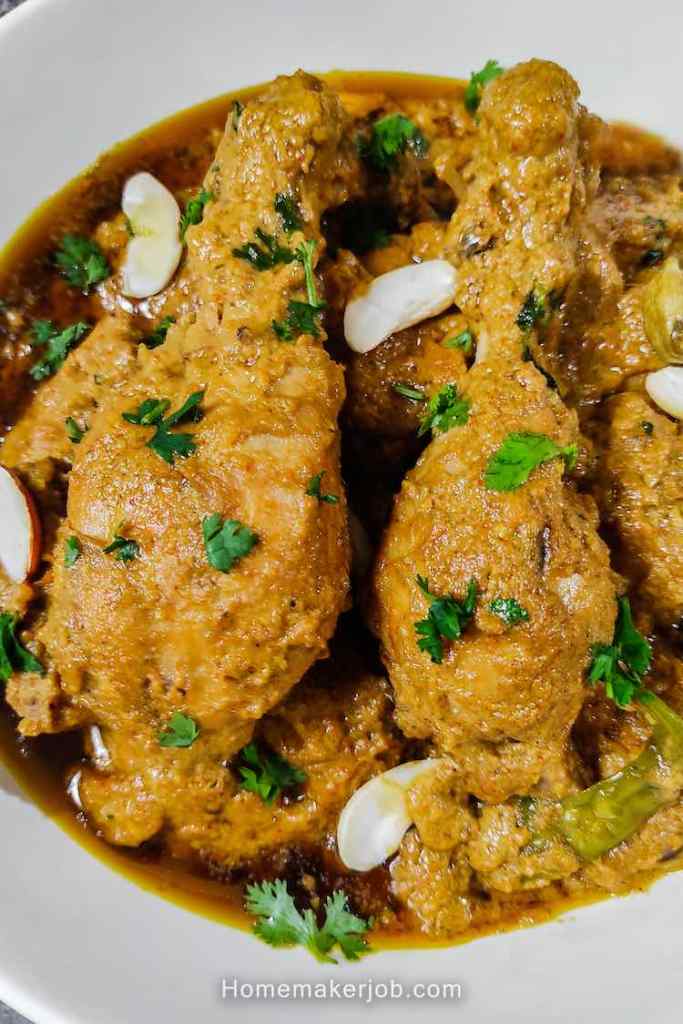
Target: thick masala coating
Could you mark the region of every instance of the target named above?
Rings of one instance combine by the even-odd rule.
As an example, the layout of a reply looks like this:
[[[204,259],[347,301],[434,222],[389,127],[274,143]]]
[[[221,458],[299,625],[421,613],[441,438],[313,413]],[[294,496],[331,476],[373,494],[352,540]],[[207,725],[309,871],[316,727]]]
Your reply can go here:
[[[229,122],[204,186],[213,193],[201,224],[189,229],[186,273],[194,282],[194,307],[174,325],[161,349],[139,351],[137,372],[101,406],[75,456],[59,543],[77,536],[82,553],[72,567],[56,560],[46,620],[38,634],[49,671],[42,683],[46,697],[22,698],[33,677],[24,677],[8,693],[28,734],[57,730],[77,720],[116,737],[106,786],[98,788],[94,802],[106,802],[108,789],[123,809],[112,841],[136,844],[159,831],[166,817],[165,801],[189,779],[216,772],[249,739],[255,722],[279,701],[325,651],[347,597],[349,560],[345,501],[340,477],[337,417],[344,397],[343,374],[324,352],[322,331],[297,329],[290,343],[279,339],[270,324],[287,318],[290,300],[307,301],[304,267],[297,259],[262,271],[232,254],[262,229],[293,250],[306,239],[315,240],[314,263],[323,247],[318,224],[324,208],[347,199],[359,173],[348,122],[337,98],[317,80],[301,73],[278,81]],[[151,397],[168,401],[168,416],[196,392],[202,392],[201,419],[172,429],[190,435],[194,451],[169,463],[148,445],[156,428],[127,422],[123,417]],[[245,525],[257,541],[226,573],[209,564],[202,534],[203,519],[213,514]],[[190,760],[159,746],[158,735],[176,710],[194,719],[200,731]],[[274,199],[279,192],[288,195],[299,210],[301,228],[286,237]],[[125,562],[104,551],[117,534],[137,543],[137,557]],[[314,475],[324,472],[325,491],[339,497],[336,504],[322,503],[307,491]]]
[[[540,277],[550,289],[570,280],[575,264],[575,241],[571,227],[572,208],[585,193],[579,152],[577,90],[571,78],[557,66],[534,61],[513,70],[491,85],[481,106],[481,175],[453,219],[451,255],[460,273],[462,298],[457,301],[485,343],[462,388],[470,407],[467,422],[435,437],[405,481],[379,553],[375,581],[374,618],[397,701],[397,718],[406,735],[432,739],[437,750],[453,757],[470,792],[490,802],[530,790],[554,761],[564,757],[569,731],[581,706],[591,645],[611,639],[615,606],[608,551],[597,535],[597,515],[592,500],[579,496],[564,479],[561,458],[538,467],[520,488],[507,492],[492,491],[485,481],[486,465],[511,432],[544,434],[562,448],[577,442],[577,422],[532,363],[524,361],[524,337],[516,321],[521,303]],[[446,643],[442,662],[437,664],[417,646],[414,624],[427,616],[428,602],[416,581],[426,577],[433,595],[463,598],[472,579],[478,590],[476,613],[460,639]],[[527,611],[528,619],[509,626],[490,609],[491,601],[514,598]],[[475,232],[495,244],[485,252],[473,255],[461,240]]]

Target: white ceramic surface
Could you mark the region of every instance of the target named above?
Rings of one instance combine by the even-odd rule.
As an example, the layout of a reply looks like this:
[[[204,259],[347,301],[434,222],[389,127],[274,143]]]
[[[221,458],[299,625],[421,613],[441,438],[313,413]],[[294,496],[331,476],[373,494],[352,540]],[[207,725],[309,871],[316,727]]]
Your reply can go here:
[[[493,56],[505,64],[533,55],[555,58],[569,67],[581,82],[588,105],[607,116],[637,120],[683,143],[680,107],[683,12],[679,0],[640,2],[496,0],[345,0],[339,3],[286,0],[31,0],[0,22],[0,244],[35,206],[111,144],[166,114],[234,87],[257,82],[296,67],[394,68],[463,75]],[[195,916],[142,891],[89,856],[30,805],[0,786],[0,997],[40,1024],[187,1024],[188,1020],[217,1024],[228,1019],[257,1021],[371,1018],[401,1023],[415,1018],[414,1001],[364,1007],[354,1002],[229,1004],[221,1000],[219,981],[224,975],[263,980],[396,978],[405,982],[455,979],[464,986],[461,1003],[418,1003],[418,1012],[432,1020],[538,1022],[587,1020],[608,1024],[680,1020],[683,874],[660,882],[651,893],[583,909],[554,924],[450,949],[379,954],[358,965],[319,967],[304,952],[277,952],[244,935]]]

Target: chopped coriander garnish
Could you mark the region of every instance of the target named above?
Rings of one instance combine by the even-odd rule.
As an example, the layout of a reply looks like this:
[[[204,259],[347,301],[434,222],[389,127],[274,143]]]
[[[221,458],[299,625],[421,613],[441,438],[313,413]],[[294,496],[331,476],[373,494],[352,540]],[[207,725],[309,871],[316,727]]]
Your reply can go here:
[[[318,307],[312,307],[309,303],[296,300],[289,300],[287,315],[285,319],[278,321],[272,320],[272,329],[280,340],[290,342],[300,335],[307,334],[317,338],[319,331],[319,326],[316,318],[321,311]]]
[[[308,303],[313,309],[321,309],[325,308],[325,303],[319,299],[314,273],[313,262],[313,255],[317,242],[312,239],[302,242],[295,251],[296,259],[303,265],[304,269]]]
[[[87,429],[82,429],[77,422],[71,415],[65,419],[65,426],[67,435],[70,441],[75,444],[79,444],[85,435]]]
[[[502,445],[490,458],[485,473],[485,483],[488,489],[496,491],[513,491],[526,482],[534,469],[546,462],[559,457],[563,458],[568,470],[573,469],[578,455],[578,446],[574,443],[563,447],[559,446],[547,435],[531,432],[509,433]]]
[[[546,293],[543,289],[535,287],[527,295],[521,308],[516,320],[517,325],[524,333],[528,333],[538,324],[542,324],[546,322],[548,315],[547,303],[546,302],[547,297]]]
[[[387,173],[395,167],[399,155],[404,153],[408,146],[420,159],[427,153],[428,143],[420,129],[408,118],[401,114],[396,113],[387,115],[374,123],[369,139],[360,139],[359,146],[361,156],[373,167],[380,172]]]
[[[643,431],[646,435],[652,435],[654,428],[654,424],[650,421],[642,421],[641,424]]]
[[[529,620],[529,615],[525,608],[521,606],[515,598],[496,598],[490,604],[490,609],[494,614],[498,616],[508,625],[514,625],[520,622]]]
[[[290,264],[295,258],[295,254],[289,249],[280,245],[274,236],[270,235],[258,227],[255,232],[257,241],[251,241],[240,247],[233,248],[232,253],[235,257],[251,263],[254,268],[260,271],[272,269],[279,264]]]
[[[238,100],[235,100],[232,107],[231,117],[232,119],[232,125],[235,130],[237,130],[242,113],[244,109],[244,105]]]
[[[103,549],[105,554],[113,554],[115,559],[120,561],[127,562],[134,560],[139,556],[140,550],[139,544],[135,541],[116,534],[110,544]]]
[[[460,349],[466,354],[472,350],[474,339],[473,333],[468,328],[456,336],[446,339],[443,343],[443,347],[449,349]]]
[[[650,249],[644,253],[641,259],[641,266],[646,268],[655,266],[663,260],[665,254],[663,250],[659,249]]]
[[[33,344],[45,346],[45,351],[42,357],[29,371],[34,380],[38,381],[42,380],[56,372],[64,362],[70,349],[90,331],[90,325],[83,322],[76,323],[60,331],[55,326],[51,320],[36,320],[32,326]]]
[[[427,396],[421,389],[402,383],[391,383],[392,390],[402,397],[414,402],[422,402],[427,401]]]
[[[211,191],[201,190],[198,195],[189,200],[181,217],[179,226],[180,240],[184,242],[187,229],[202,222],[204,213],[204,209],[208,202],[212,201],[215,197]]]
[[[122,414],[122,418],[127,422],[141,426],[156,426],[155,433],[146,445],[168,463],[172,465],[176,456],[187,457],[197,449],[192,434],[182,433],[171,433],[171,428],[183,422],[195,422],[202,416],[199,406],[204,396],[204,391],[198,391],[191,394],[177,411],[165,419],[162,417],[171,404],[167,399],[150,398],[144,401],[136,410]]]
[[[267,804],[272,804],[282,791],[296,787],[307,780],[307,774],[275,753],[261,750],[253,741],[242,749],[240,756],[244,763],[238,766],[242,780],[241,784],[242,788],[256,794]]]
[[[478,109],[481,101],[484,88],[492,81],[503,73],[504,69],[500,65],[497,60],[488,60],[484,66],[480,71],[472,73],[464,94],[464,103],[466,108],[470,114],[474,115]]]
[[[135,411],[123,413],[122,417],[125,421],[135,425],[145,426],[149,426],[157,424],[163,416],[165,412],[170,406],[170,400],[166,399],[161,399],[151,398],[142,402]]]
[[[308,908],[302,913],[298,910],[284,880],[277,879],[249,885],[246,890],[246,910],[258,918],[254,926],[254,933],[265,942],[275,947],[303,946],[321,962],[335,963],[330,951],[337,945],[347,960],[355,961],[370,951],[365,935],[372,923],[349,912],[346,894],[339,889],[327,897],[324,908],[325,918],[323,926],[319,926],[312,909]]]
[[[22,645],[16,635],[19,617],[8,613],[0,613],[0,681],[7,681],[14,672],[31,672],[44,674],[44,668],[38,659],[26,648]]]
[[[160,322],[156,328],[149,334],[142,338],[142,343],[149,349],[154,349],[164,344],[169,329],[175,322],[175,318],[171,316],[166,316]]]
[[[430,592],[427,578],[418,575],[416,579],[418,585],[430,602],[428,617],[413,624],[417,635],[417,645],[420,650],[429,653],[432,663],[439,664],[443,661],[443,638],[450,640],[458,639],[474,613],[477,597],[477,585],[473,578],[469,582],[465,598],[460,602],[452,595],[438,598]]]
[[[321,481],[326,471],[323,470],[314,475],[308,483],[305,492],[307,496],[311,496],[317,498],[318,502],[330,504],[338,504],[339,500],[338,496],[330,493],[321,493]]]
[[[289,300],[287,317],[282,321],[272,321],[272,327],[276,335],[283,341],[291,341],[300,334],[309,334],[316,338],[319,332],[318,317],[326,307],[326,303],[319,298],[314,273],[312,259],[316,244],[315,240],[308,240],[299,245],[295,252],[295,258],[303,264],[306,283],[308,301],[294,300]]]
[[[64,549],[64,566],[71,569],[82,553],[80,541],[76,536],[71,536],[66,539]]]
[[[220,571],[226,573],[232,569],[236,562],[247,555],[258,542],[258,536],[250,529],[237,520],[223,520],[218,512],[204,518],[202,525],[202,529],[207,559],[210,565]]]
[[[195,721],[181,712],[174,712],[169,721],[159,734],[158,740],[161,747],[170,748],[186,748],[192,745],[199,735],[199,729]]]
[[[281,218],[284,231],[289,235],[302,228],[302,220],[299,208],[296,201],[292,195],[285,193],[277,193],[274,202],[274,208]]]
[[[55,262],[61,273],[71,285],[80,289],[86,294],[96,284],[110,276],[111,272],[107,259],[97,243],[85,237],[72,234],[68,234],[63,237],[60,247],[55,254]]]
[[[422,436],[430,430],[435,434],[446,432],[455,426],[465,425],[469,417],[470,401],[459,396],[456,386],[452,384],[447,384],[435,395],[428,402],[425,413],[421,420],[417,436]]]
[[[618,613],[612,645],[595,644],[592,649],[592,662],[588,678],[589,684],[594,685],[600,681],[604,682],[606,695],[620,707],[625,707],[644,690],[642,678],[650,668],[651,660],[651,650],[648,642],[634,626],[628,597],[621,597],[618,602]]]

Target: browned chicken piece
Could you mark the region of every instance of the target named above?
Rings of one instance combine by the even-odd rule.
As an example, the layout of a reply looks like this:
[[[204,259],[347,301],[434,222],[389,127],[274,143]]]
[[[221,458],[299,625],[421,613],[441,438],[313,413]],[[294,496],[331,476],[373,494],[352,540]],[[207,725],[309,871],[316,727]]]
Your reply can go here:
[[[210,775],[205,770],[187,790],[169,795],[168,846],[175,855],[208,861],[224,870],[275,855],[279,850],[308,849],[327,841],[335,833],[339,813],[354,791],[372,776],[396,765],[403,747],[391,720],[392,705],[387,684],[356,666],[325,662],[316,667],[285,701],[259,723],[255,739],[260,752],[272,751],[305,774],[306,780],[267,804],[259,795],[240,787],[236,774],[220,770]],[[81,783],[81,791],[98,812],[96,823],[107,836],[115,830],[115,824],[103,817],[98,802],[89,798],[89,787],[101,785],[100,776],[91,771]]]
[[[683,437],[680,424],[656,410],[644,394],[633,391],[614,396],[605,403],[603,412],[604,422],[598,436],[600,454],[595,489],[596,497],[607,524],[613,529],[618,540],[618,568],[628,579],[639,600],[654,613],[657,624],[662,628],[678,627],[683,620]]]
[[[263,272],[231,254],[260,228],[284,238],[274,202],[277,193],[289,193],[299,205],[306,229],[287,240],[293,250],[307,236],[320,244],[319,219],[326,207],[345,201],[357,180],[357,160],[347,120],[336,97],[318,81],[301,73],[278,81],[244,109],[237,128],[230,121],[205,184],[214,195],[201,224],[188,232],[188,272],[194,276],[197,312],[174,325],[161,349],[140,351],[140,370],[100,410],[76,454],[60,541],[77,536],[82,553],[72,567],[56,561],[47,619],[37,634],[48,667],[43,698],[23,702],[21,682],[11,692],[26,735],[63,728],[71,718],[59,705],[77,710],[79,720],[116,737],[111,769],[86,812],[107,816],[98,806],[109,799],[126,808],[114,841],[134,845],[155,834],[166,818],[168,795],[223,771],[225,762],[249,739],[256,721],[281,700],[325,649],[347,599],[348,559],[346,512],[340,475],[337,415],[344,396],[343,375],[325,353],[320,338],[296,330],[290,344],[277,338],[270,323],[287,317],[289,300],[306,300],[304,268],[298,260]],[[150,445],[157,429],[124,420],[149,398],[165,399],[169,415],[200,391],[202,420],[173,430],[192,435],[190,457],[165,460]],[[209,564],[202,534],[203,519],[214,514],[252,530],[257,543],[242,549],[229,572]],[[159,745],[159,736],[175,711],[191,717],[200,731],[189,758]],[[104,550],[119,535],[136,543],[133,560],[118,560]],[[339,497],[336,504],[322,503],[306,490],[321,471],[325,490]],[[27,691],[38,686],[31,676],[23,677]]]
[[[378,441],[411,440],[408,448],[413,450],[424,409],[423,403],[398,392],[395,386],[416,389],[429,398],[448,383],[457,383],[466,371],[465,350],[447,346],[468,327],[465,318],[457,312],[447,313],[398,332],[367,353],[356,353],[346,345],[343,335],[343,312],[351,296],[362,291],[375,277],[415,262],[437,258],[443,247],[444,225],[429,223],[417,224],[408,236],[394,236],[387,247],[367,253],[364,267],[352,253],[342,249],[324,271],[326,290],[329,297],[329,330],[335,346],[334,351],[347,363],[347,397],[344,410],[344,418],[350,429],[359,433],[365,443],[368,434]]]
[[[67,432],[65,424],[67,417],[72,417],[83,431],[88,429],[100,405],[111,398],[111,394],[121,387],[136,368],[137,342],[128,317],[123,315],[116,317],[105,316],[71,354],[56,374],[39,387],[27,410],[7,436],[0,453],[1,464],[30,475],[30,467],[47,459],[69,463],[73,461],[76,449]]]
[[[549,291],[569,282],[576,265],[576,241],[569,221],[586,196],[579,148],[577,90],[570,76],[555,65],[533,61],[502,76],[488,88],[481,106],[481,153],[472,191],[454,216],[448,249],[460,274],[458,303],[479,336],[478,362],[465,379],[464,393],[469,405],[468,421],[435,438],[406,479],[381,548],[376,571],[374,619],[397,702],[397,718],[405,734],[432,740],[438,752],[451,755],[468,789],[483,800],[500,801],[514,793],[526,793],[564,757],[568,736],[585,695],[583,679],[592,644],[611,640],[615,614],[615,593],[607,549],[596,533],[597,515],[592,499],[579,496],[564,480],[561,458],[540,465],[520,488],[504,492],[489,489],[484,478],[489,460],[512,432],[530,432],[549,436],[561,449],[577,442],[577,423],[532,364],[522,360],[524,338],[516,322],[522,302],[537,282]],[[414,624],[428,616],[429,603],[416,577],[426,578],[431,595],[463,600],[472,579],[479,591],[474,619],[460,639],[445,644],[440,664],[418,648]],[[528,612],[528,620],[509,627],[490,610],[491,601],[513,597]],[[489,247],[475,254],[468,240],[475,235]]]

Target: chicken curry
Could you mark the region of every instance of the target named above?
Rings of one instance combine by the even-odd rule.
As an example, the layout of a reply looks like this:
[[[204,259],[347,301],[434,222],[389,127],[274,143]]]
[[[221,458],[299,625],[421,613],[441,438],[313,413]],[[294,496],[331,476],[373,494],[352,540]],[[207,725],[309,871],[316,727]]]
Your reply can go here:
[[[448,942],[548,916],[569,903],[632,890],[678,864],[683,845],[683,439],[683,197],[680,153],[643,130],[605,123],[582,107],[574,79],[556,64],[535,60],[505,70],[492,60],[467,83],[383,75],[295,75],[179,116],[110,153],[45,208],[7,250],[0,264],[0,662],[5,756],[60,819],[123,854],[148,882],[246,913],[261,938],[275,945],[305,944],[318,958],[361,956],[376,938]]]

